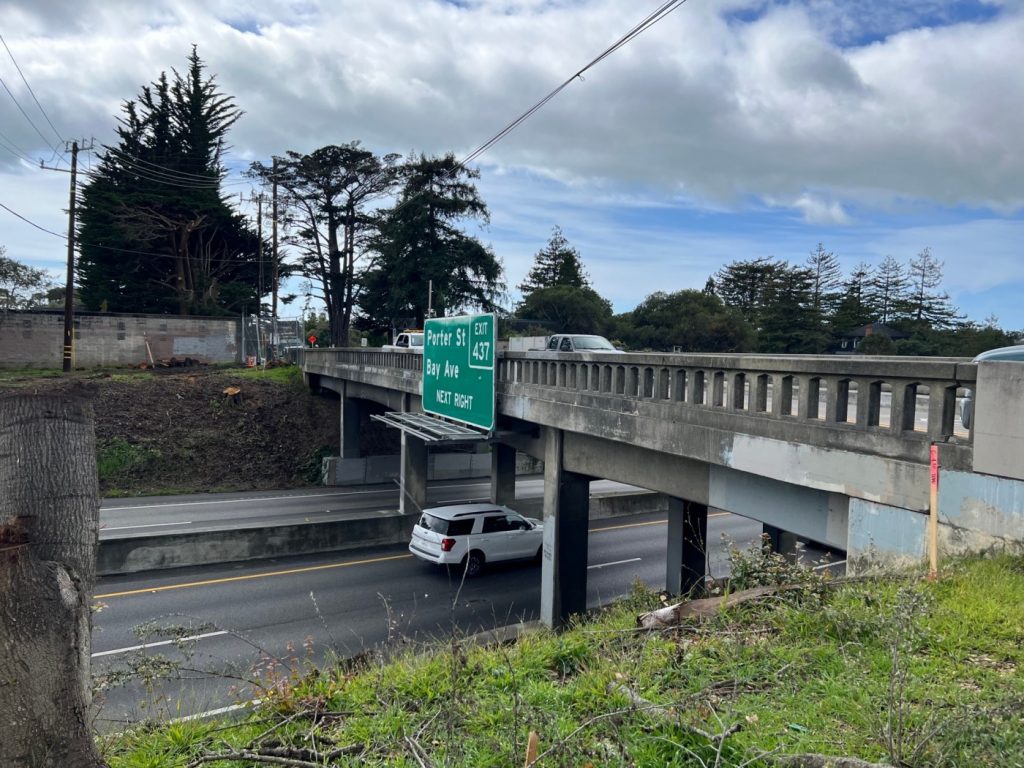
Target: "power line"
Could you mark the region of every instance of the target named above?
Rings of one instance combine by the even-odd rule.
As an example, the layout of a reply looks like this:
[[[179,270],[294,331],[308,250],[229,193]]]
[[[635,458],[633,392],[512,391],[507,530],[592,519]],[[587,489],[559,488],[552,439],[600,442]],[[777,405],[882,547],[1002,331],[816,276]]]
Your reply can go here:
[[[509,123],[497,133],[461,160],[456,160],[456,166],[444,175],[452,179],[458,170],[463,169],[531,117],[577,79],[583,80],[583,74],[611,55],[684,4],[688,0],[666,0],[652,12],[570,77],[564,81],[532,106]],[[408,198],[392,209],[392,213],[399,211],[426,191],[420,191]]]
[[[684,4],[688,0],[667,0],[650,14],[597,56],[507,125],[458,163],[462,167],[477,158],[523,123],[577,79],[582,79],[583,74]]]
[[[171,253],[162,253],[122,248],[78,240],[77,244],[80,249],[84,247],[95,248],[122,253],[141,255],[156,258],[177,259],[179,255]],[[43,232],[67,241],[69,237],[65,234],[55,232],[36,223],[1,202],[0,207],[12,215],[33,227]],[[243,258],[225,257],[216,261],[226,263],[255,264],[255,258]]]
[[[44,232],[66,240],[67,236],[66,235],[54,232],[34,222],[10,208],[4,204],[0,202],[0,208],[2,208],[19,219],[27,223],[33,227]]]
[[[10,49],[7,44],[1,33],[0,40],[6,50],[40,112],[46,120],[52,130],[57,137],[59,142],[63,143],[64,139],[56,128],[39,101]]]
[[[50,143],[42,133],[38,127],[21,105],[1,76],[0,83],[18,108],[21,113],[33,128],[43,141],[47,147],[57,152],[56,145]]]
[[[2,147],[15,156],[33,165],[35,164],[35,160],[21,149],[20,147],[3,134],[0,132],[0,147]]]
[[[178,177],[183,181],[189,181],[191,180],[205,182],[211,181],[215,178],[207,174],[195,174],[170,168],[144,160],[115,147],[105,147],[108,153],[114,154],[122,158],[123,163],[140,167],[148,167],[163,175]]]

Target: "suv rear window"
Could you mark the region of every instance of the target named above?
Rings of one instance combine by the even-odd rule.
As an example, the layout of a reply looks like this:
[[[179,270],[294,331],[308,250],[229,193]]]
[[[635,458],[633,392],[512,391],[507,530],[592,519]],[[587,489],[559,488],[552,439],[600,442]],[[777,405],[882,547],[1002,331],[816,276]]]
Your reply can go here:
[[[419,522],[420,527],[442,535],[454,536],[471,534],[474,520],[468,519],[448,520],[428,514],[423,514]]]

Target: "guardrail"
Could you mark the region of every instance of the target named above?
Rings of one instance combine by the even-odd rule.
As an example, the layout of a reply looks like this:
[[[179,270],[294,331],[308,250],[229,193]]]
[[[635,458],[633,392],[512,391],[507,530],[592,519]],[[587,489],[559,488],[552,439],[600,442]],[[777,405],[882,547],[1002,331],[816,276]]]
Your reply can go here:
[[[507,384],[527,384],[675,404],[685,407],[732,412],[767,419],[826,424],[835,428],[915,435],[926,441],[945,442],[958,433],[957,392],[974,386],[977,366],[962,358],[923,358],[743,355],[650,355],[646,354],[598,355],[506,352],[499,362],[498,380]],[[959,435],[966,443],[971,437],[962,427]]]

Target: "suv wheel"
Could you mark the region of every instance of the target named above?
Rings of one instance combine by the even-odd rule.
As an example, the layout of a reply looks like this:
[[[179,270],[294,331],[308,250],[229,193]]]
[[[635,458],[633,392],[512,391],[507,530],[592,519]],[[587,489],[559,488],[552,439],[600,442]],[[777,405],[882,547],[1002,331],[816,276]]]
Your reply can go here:
[[[483,568],[484,562],[484,556],[479,551],[472,551],[462,560],[463,570],[465,576],[471,578],[479,575]]]

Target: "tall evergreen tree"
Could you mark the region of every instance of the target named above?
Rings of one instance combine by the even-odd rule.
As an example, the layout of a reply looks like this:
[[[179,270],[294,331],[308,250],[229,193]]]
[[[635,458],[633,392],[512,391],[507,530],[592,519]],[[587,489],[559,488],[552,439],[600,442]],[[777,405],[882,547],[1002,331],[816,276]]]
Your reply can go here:
[[[287,241],[301,253],[297,270],[314,285],[326,307],[333,346],[346,346],[361,275],[358,263],[363,257],[368,238],[376,231],[376,217],[367,209],[372,202],[390,193],[398,182],[397,155],[391,154],[379,157],[355,141],[346,144],[325,146],[307,154],[290,151],[274,165],[252,164],[251,173],[267,181],[276,178],[283,193],[279,199],[279,206],[292,226]]]
[[[911,259],[908,272],[908,289],[901,307],[901,314],[918,326],[926,326],[932,329],[952,328],[960,324],[963,319],[950,302],[949,294],[941,290],[943,262],[933,256],[927,246],[916,257]]]
[[[847,279],[843,282],[839,301],[832,319],[832,326],[836,335],[855,329],[872,322],[876,319],[872,309],[869,305],[872,275],[871,265],[861,262],[854,267]]]
[[[90,308],[126,312],[163,312],[219,314],[255,307],[258,272],[256,238],[220,191],[224,170],[222,162],[227,132],[242,114],[231,97],[221,94],[194,47],[183,75],[173,70],[173,80],[162,73],[156,82],[143,87],[137,100],[125,101],[117,130],[118,144],[107,147],[82,196],[79,223],[80,257],[77,268],[82,300]]]
[[[747,322],[756,328],[760,328],[763,314],[773,295],[773,285],[788,268],[784,262],[769,258],[762,258],[744,261],[735,261],[721,268],[715,275],[715,283],[718,295],[726,306],[735,308]]]
[[[433,285],[432,308],[437,316],[469,308],[493,310],[498,296],[503,289],[501,264],[490,249],[460,229],[459,225],[467,221],[488,222],[487,208],[472,181],[480,174],[459,164],[452,153],[442,157],[420,156],[409,161],[403,168],[404,186],[394,207],[381,213],[380,232],[370,244],[375,253],[375,263],[365,276],[364,288],[358,300],[366,325],[386,329],[398,320],[407,319],[421,327],[427,313],[429,285]]]
[[[590,288],[588,277],[583,268],[579,253],[567,240],[558,226],[554,226],[548,244],[535,255],[533,266],[525,279],[518,287],[525,297],[537,289],[558,286],[566,286],[574,288]]]
[[[600,296],[590,287],[578,287],[567,285],[555,285],[547,287],[538,288],[527,295],[517,310],[517,317],[523,321],[536,321],[551,333],[582,333],[605,334],[610,326],[612,319],[612,307],[609,301]]]
[[[808,268],[782,265],[766,287],[758,338],[758,351],[770,353],[820,353],[825,351],[829,336],[824,326],[823,314],[814,305],[813,295],[814,275]]]
[[[840,290],[842,283],[842,270],[838,259],[833,252],[825,251],[823,244],[819,242],[817,248],[809,254],[805,265],[811,276],[811,306],[823,316],[829,315],[833,312],[841,297]]]
[[[881,264],[877,266],[870,281],[869,307],[876,320],[884,324],[890,323],[899,316],[899,312],[904,302],[907,289],[907,276],[903,265],[893,256],[887,255]]]

